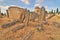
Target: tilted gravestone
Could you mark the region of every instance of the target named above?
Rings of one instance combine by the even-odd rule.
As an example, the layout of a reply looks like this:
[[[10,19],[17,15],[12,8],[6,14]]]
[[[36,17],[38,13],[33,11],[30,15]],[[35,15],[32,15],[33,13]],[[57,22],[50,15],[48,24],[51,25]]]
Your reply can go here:
[[[15,32],[19,30],[24,28],[24,25],[20,25],[15,28],[11,30],[11,31]]]
[[[44,28],[42,27],[44,23],[45,25],[47,23],[46,18],[46,12],[44,7],[40,8],[38,7],[37,6],[35,10],[38,15],[38,28],[39,30]]]
[[[34,12],[31,12],[30,15],[30,21],[36,22],[35,21],[35,20],[38,16],[38,14]]]
[[[53,23],[56,27],[60,28],[60,23],[56,22],[53,22]]]
[[[56,15],[54,14],[50,16],[46,19],[50,19]]]
[[[27,35],[24,36],[23,40],[28,40],[34,33],[34,31],[29,32]]]
[[[21,13],[19,19],[21,24],[22,23],[23,23],[27,26],[29,22],[29,11],[27,9],[23,9],[22,11],[22,15]]]
[[[15,20],[13,21],[2,25],[2,28],[6,28],[10,27],[18,22]]]

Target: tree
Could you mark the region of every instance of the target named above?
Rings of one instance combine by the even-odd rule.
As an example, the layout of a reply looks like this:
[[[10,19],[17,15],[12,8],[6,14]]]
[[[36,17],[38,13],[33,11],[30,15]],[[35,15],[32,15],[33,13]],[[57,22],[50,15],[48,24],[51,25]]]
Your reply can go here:
[[[53,13],[53,8],[51,11],[52,15]]]
[[[56,10],[56,13],[58,13],[58,7]]]
[[[57,13],[59,14],[59,9],[57,7],[56,12]]]

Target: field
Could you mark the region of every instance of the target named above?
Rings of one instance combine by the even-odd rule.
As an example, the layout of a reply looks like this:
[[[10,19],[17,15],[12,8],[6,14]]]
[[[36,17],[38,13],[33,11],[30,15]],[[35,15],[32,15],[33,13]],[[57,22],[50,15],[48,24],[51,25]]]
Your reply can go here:
[[[37,22],[29,22],[29,26],[25,26],[23,27],[24,24],[22,23],[20,24],[20,23],[16,23],[15,25],[12,25],[11,27],[8,27],[8,28],[2,28],[2,26],[1,25],[5,24],[12,21],[12,19],[9,19],[9,18],[0,18],[0,40],[60,40],[60,15],[55,15],[54,17],[51,18],[51,19],[47,19],[49,25],[43,25],[43,30],[41,30],[39,31],[37,25],[38,23]],[[22,27],[22,28],[19,29],[17,27]],[[17,28],[17,29],[16,28]],[[17,29],[18,29],[18,30]]]

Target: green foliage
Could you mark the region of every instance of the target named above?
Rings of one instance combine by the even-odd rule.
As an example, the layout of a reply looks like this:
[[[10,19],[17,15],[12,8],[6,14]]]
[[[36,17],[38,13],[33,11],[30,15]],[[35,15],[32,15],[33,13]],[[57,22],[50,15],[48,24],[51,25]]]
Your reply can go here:
[[[7,15],[6,14],[5,12],[4,14],[2,13],[0,14],[3,16]]]
[[[56,10],[56,13],[58,13],[59,9],[58,11],[58,7]]]

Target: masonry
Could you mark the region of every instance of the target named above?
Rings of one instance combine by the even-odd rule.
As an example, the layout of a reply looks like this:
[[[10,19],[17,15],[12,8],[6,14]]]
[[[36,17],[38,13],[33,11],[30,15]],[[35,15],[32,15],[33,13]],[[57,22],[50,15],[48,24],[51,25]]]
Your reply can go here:
[[[13,6],[9,7],[6,11],[7,11],[7,17],[13,19],[18,19],[19,18],[21,13],[23,13],[25,9],[19,7]]]

